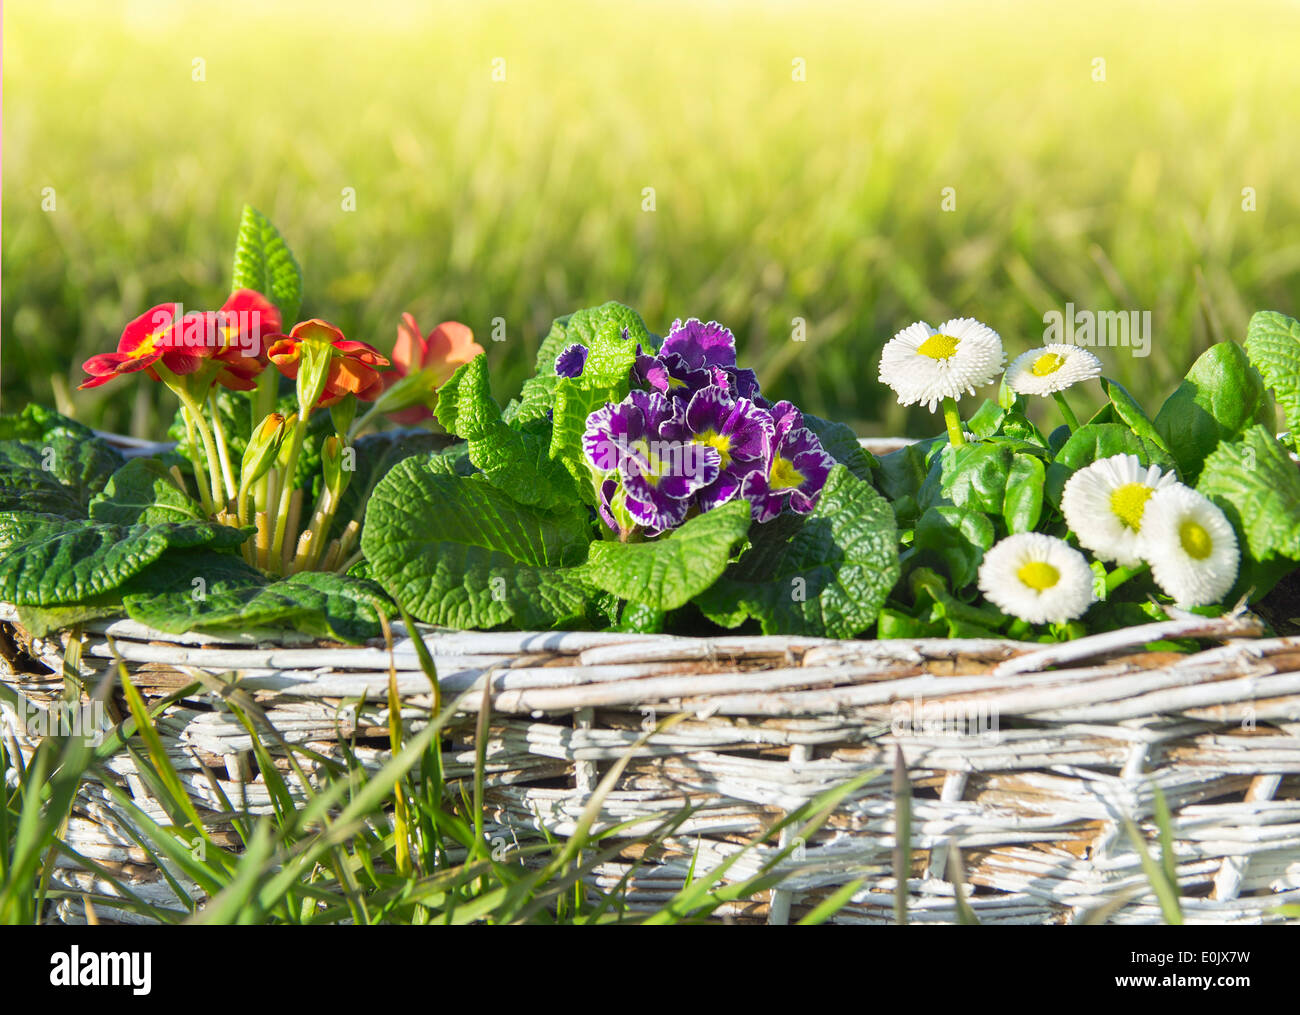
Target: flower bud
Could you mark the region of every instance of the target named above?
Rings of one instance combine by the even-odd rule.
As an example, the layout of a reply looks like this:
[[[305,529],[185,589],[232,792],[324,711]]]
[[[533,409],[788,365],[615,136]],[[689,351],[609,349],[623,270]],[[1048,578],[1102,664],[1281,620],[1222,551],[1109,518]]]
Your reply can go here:
[[[351,479],[354,470],[355,450],[337,435],[330,435],[323,442],[321,455],[322,471],[326,487],[336,500],[343,494]]]
[[[282,444],[291,424],[281,413],[272,412],[254,429],[241,463],[240,486],[246,487],[255,482],[267,473],[275,463]]]

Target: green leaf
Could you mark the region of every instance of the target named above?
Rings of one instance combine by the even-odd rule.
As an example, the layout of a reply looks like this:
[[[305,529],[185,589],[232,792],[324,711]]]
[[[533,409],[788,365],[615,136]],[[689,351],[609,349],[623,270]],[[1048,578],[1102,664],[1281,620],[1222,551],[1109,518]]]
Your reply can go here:
[[[0,550],[6,550],[11,546],[41,534],[52,534],[70,529],[76,523],[64,516],[50,513],[17,510],[0,512]]]
[[[929,551],[935,554],[945,565],[953,587],[959,589],[974,581],[984,554],[995,542],[995,529],[988,517],[980,512],[953,506],[937,506],[929,509],[920,518],[915,529],[913,545],[918,551]]]
[[[1253,314],[1248,326],[1245,346],[1251,362],[1272,389],[1279,404],[1283,409],[1288,426],[1293,433],[1300,433],[1300,321],[1278,312],[1264,311]]]
[[[19,414],[0,414],[0,440],[40,440],[52,434],[60,433],[67,436],[81,438],[90,438],[95,435],[91,429],[52,409],[35,403],[27,405]]]
[[[878,618],[877,635],[878,639],[910,639],[928,637],[943,637],[946,633],[946,625],[922,620],[896,609],[883,608]]]
[[[371,580],[322,572],[301,572],[277,584],[282,588],[292,588],[295,594],[307,599],[309,590],[320,604],[297,623],[299,629],[324,637],[331,636],[339,640],[354,643],[382,636],[382,628],[378,618],[380,609],[387,615],[395,613],[394,605],[378,584]]]
[[[666,617],[665,611],[655,609],[636,602],[630,602],[623,608],[616,630],[634,633],[662,633]]]
[[[374,487],[397,462],[416,455],[430,455],[447,447],[448,437],[424,429],[415,428],[388,430],[361,437],[353,443],[355,469],[338,507],[330,535],[331,539],[339,536],[351,520],[363,521],[365,508]],[[456,462],[463,462],[468,473],[468,462],[464,457],[467,450],[464,444],[458,444],[457,457],[451,459],[454,469]]]
[[[470,460],[491,484],[508,491],[518,502],[548,509],[575,505],[579,497],[573,478],[562,464],[551,459],[552,424],[542,417],[516,426],[506,423],[498,405],[491,395],[485,354],[480,355],[459,368],[440,390],[436,411],[439,422],[446,429],[466,439]]]
[[[1241,591],[1253,584],[1257,594],[1261,596],[1300,560],[1300,469],[1266,427],[1258,425],[1247,430],[1240,440],[1222,443],[1207,459],[1196,489],[1215,502],[1225,513],[1243,539],[1244,563],[1256,565],[1244,568],[1236,587]],[[1280,559],[1286,562],[1281,568],[1264,566]]]
[[[20,606],[16,609],[19,624],[31,637],[44,637],[51,632],[68,629],[74,625],[122,614],[122,605],[116,596],[110,593],[94,601],[66,606],[44,607]]]
[[[469,459],[467,445],[463,442],[458,442],[441,452],[431,455],[425,460],[427,465],[435,474],[468,477],[477,473]]]
[[[787,633],[849,638],[869,628],[898,576],[897,533],[891,507],[870,485],[854,476],[845,466],[834,466],[814,510],[807,516],[780,517],[751,531],[751,547],[709,588],[695,600],[707,617],[732,628],[749,616],[758,620],[765,634]]]
[[[931,452],[942,445],[944,439],[934,438],[925,441],[907,445],[878,459],[876,480],[882,493],[892,501],[897,501],[906,496],[916,497],[927,477]]]
[[[1102,377],[1100,383],[1116,418],[1128,426],[1137,435],[1167,452],[1169,448],[1137,400],[1119,383],[1108,378]]]
[[[1001,512],[1010,534],[1034,531],[1041,516],[1046,472],[1042,460],[1031,454],[1016,454],[1007,477],[1004,498]]]
[[[1144,466],[1154,464],[1167,471],[1172,471],[1175,465],[1168,454],[1152,441],[1143,439],[1126,425],[1114,423],[1090,423],[1082,426],[1070,436],[1047,469],[1045,492],[1053,506],[1059,506],[1061,494],[1065,484],[1073,473],[1099,460],[1119,454],[1135,454]]]
[[[605,387],[587,387],[570,378],[557,378],[554,393],[554,415],[551,434],[550,457],[559,463],[573,479],[578,492],[586,503],[593,506],[597,503],[592,471],[587,462],[582,445],[588,415],[610,402],[619,402],[627,395],[628,385]]]
[[[287,331],[296,321],[302,298],[302,276],[300,267],[285,240],[267,217],[249,205],[244,205],[237,238],[232,274],[232,291],[243,288],[255,290],[267,297],[280,311],[283,326]]]
[[[974,606],[963,602],[952,595],[939,575],[927,568],[919,568],[909,576],[909,584],[916,600],[917,610],[922,621],[931,624],[943,623],[946,627],[948,637],[993,637],[1009,618],[991,605]]]
[[[550,332],[540,347],[536,364],[537,376],[555,375],[555,360],[569,345],[578,344],[588,347],[589,353],[581,379],[584,386],[603,387],[616,386],[626,382],[635,358],[638,344],[648,354],[658,348],[658,339],[649,332],[640,316],[629,307],[613,301],[595,307],[583,309],[554,321]]]
[[[747,501],[733,500],[687,521],[671,533],[653,541],[634,543],[598,541],[591,545],[588,560],[581,574],[595,585],[624,599],[657,610],[671,610],[680,607],[713,584],[726,569],[734,546],[743,539],[750,526],[751,508]]]
[[[56,514],[71,518],[85,518],[90,500],[103,489],[109,478],[124,462],[123,457],[103,440],[57,427],[34,439],[14,439],[0,441],[0,511],[22,510]]]
[[[291,626],[315,636],[356,643],[381,634],[376,608],[392,609],[381,589],[372,582],[323,572],[304,572],[270,584],[261,574],[232,555],[206,553],[182,556],[167,562],[164,575],[156,573],[146,579],[149,584],[166,586],[162,591],[126,594],[123,601],[130,618],[162,631],[179,634],[194,630],[242,630]]]
[[[940,490],[956,506],[992,514],[1001,514],[1005,502],[1007,482],[1015,455],[1014,448],[1002,441],[945,447],[932,468],[941,469]]]
[[[553,627],[585,617],[589,588],[573,570],[585,561],[591,536],[590,521],[572,514],[554,515],[520,504],[480,476],[464,478],[438,473],[420,458],[408,458],[394,467],[376,487],[368,507],[361,543],[374,577],[389,595],[421,621],[461,628],[487,628],[510,623],[522,628]]]
[[[1008,410],[994,401],[985,399],[978,410],[966,421],[966,429],[977,436],[982,437],[990,437],[997,433],[1003,419]]]
[[[25,540],[11,545],[0,560],[0,600],[20,605],[43,606],[65,605],[87,601],[119,587],[169,550],[207,546],[218,549],[235,547],[250,536],[252,529],[234,529],[216,523],[202,522],[170,523],[127,527],[104,523],[69,522],[59,529],[48,525]]]
[[[1248,427],[1257,422],[1271,427],[1274,422],[1274,408],[1263,381],[1241,347],[1231,342],[1220,342],[1211,347],[1197,359],[1180,385],[1159,410],[1153,424],[1175,459],[1186,482],[1194,483],[1206,458],[1222,440],[1234,440]]]
[[[854,431],[848,426],[842,423],[828,421],[805,413],[803,417],[804,425],[816,435],[824,450],[838,462],[848,468],[857,478],[870,482],[872,478],[872,470],[877,464],[875,459],[860,443]]]
[[[524,382],[519,398],[512,400],[503,411],[502,418],[508,423],[519,425],[530,421],[547,418],[549,412],[553,409],[555,396],[555,387],[560,378],[552,374],[532,377]]]
[[[206,516],[201,506],[177,486],[171,474],[161,461],[151,458],[138,458],[130,461],[111,476],[103,491],[90,502],[89,515],[92,520],[123,525],[150,524],[191,520],[202,521]]]

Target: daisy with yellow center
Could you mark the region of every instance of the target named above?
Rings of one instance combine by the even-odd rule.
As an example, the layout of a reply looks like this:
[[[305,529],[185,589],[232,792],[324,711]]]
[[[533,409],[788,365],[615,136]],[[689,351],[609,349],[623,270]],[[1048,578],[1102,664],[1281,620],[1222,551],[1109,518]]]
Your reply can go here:
[[[1136,455],[1116,455],[1098,461],[1076,472],[1066,483],[1062,494],[1061,507],[1067,523],[1081,545],[1092,551],[1099,560],[1114,561],[1123,567],[1136,567],[1143,559],[1141,543],[1149,500],[1158,491],[1178,484],[1176,477],[1154,466],[1144,467]]]
[[[1238,574],[1239,550],[1235,531],[1221,510],[1201,494],[1179,483],[1153,495],[1146,507],[1142,546],[1156,583],[1182,607],[1204,606],[1217,602],[1232,588]]]
[[[1004,612],[1030,623],[1065,623],[1082,615],[1093,602],[1093,575],[1083,555],[1060,539],[1037,533],[1021,533],[1004,538],[986,553],[979,571],[979,587],[986,599]]]
[[[1078,429],[1079,421],[1066,402],[1062,393],[1071,386],[1100,376],[1102,366],[1100,360],[1088,350],[1070,344],[1052,344],[1020,354],[1012,361],[1006,373],[1006,385],[1017,394],[1055,397],[1070,430]]]
[[[1001,339],[996,332],[974,319],[952,319],[933,329],[924,322],[918,322],[899,332],[883,349],[879,370],[879,379],[893,389],[901,405],[924,404],[932,412],[942,403],[950,441],[955,447],[965,443],[956,401],[962,395],[994,381],[1005,360]]]

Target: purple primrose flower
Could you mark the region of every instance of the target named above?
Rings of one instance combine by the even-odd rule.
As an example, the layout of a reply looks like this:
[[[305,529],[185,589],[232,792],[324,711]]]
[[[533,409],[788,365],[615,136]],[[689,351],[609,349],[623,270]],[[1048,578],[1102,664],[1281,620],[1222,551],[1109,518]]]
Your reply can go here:
[[[739,495],[751,503],[754,521],[764,522],[775,518],[786,507],[802,515],[811,512],[835,462],[824,450],[815,435],[809,429],[787,425],[799,414],[794,409],[794,415],[787,414],[776,421],[776,433],[767,467],[746,474]],[[783,422],[787,424],[783,433],[780,426]]]
[[[574,378],[581,376],[586,363],[589,351],[585,346],[576,343],[568,346],[555,360],[555,372],[559,377]]]
[[[704,367],[736,367],[736,350],[734,337],[730,330],[715,322],[703,323],[694,317],[684,322],[679,319],[675,321],[660,350],[661,357],[671,354],[680,355],[691,369],[698,369]]]
[[[665,425],[676,423],[682,413],[678,404],[657,392],[632,391],[624,402],[604,406],[589,415],[583,439],[584,451],[590,463],[600,472],[616,471],[624,494],[627,512],[636,523],[656,532],[672,528],[684,521],[694,494],[717,478],[721,461],[717,448],[664,436]]]
[[[700,509],[708,510],[734,498],[748,472],[764,469],[766,452],[775,434],[773,422],[768,413],[747,399],[733,400],[724,388],[713,385],[701,389],[692,396],[683,415],[664,424],[661,431],[664,436],[717,450],[721,462],[717,479],[699,491]]]

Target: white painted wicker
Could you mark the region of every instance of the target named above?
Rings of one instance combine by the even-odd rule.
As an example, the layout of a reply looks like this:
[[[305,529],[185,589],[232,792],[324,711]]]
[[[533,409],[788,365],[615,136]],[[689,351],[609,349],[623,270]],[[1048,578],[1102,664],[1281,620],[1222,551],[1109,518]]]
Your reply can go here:
[[[523,837],[541,825],[560,836],[571,831],[602,769],[628,751],[653,719],[684,711],[688,718],[642,744],[603,807],[603,825],[632,820],[631,836],[688,802],[695,808],[661,856],[644,863],[631,882],[631,905],[654,905],[680,888],[694,856],[697,873],[719,863],[789,810],[867,770],[887,770],[845,800],[823,828],[782,862],[781,889],[723,908],[738,919],[792,920],[846,882],[866,877],[865,886],[835,918],[842,922],[892,922],[893,800],[888,769],[901,746],[913,790],[913,870],[908,886],[912,922],[953,922],[956,914],[945,859],[951,842],[960,845],[977,916],[985,923],[1064,923],[1128,894],[1111,921],[1143,923],[1162,919],[1121,819],[1130,815],[1153,841],[1153,785],[1159,785],[1171,809],[1184,912],[1188,922],[1270,922],[1279,904],[1300,901],[1300,637],[1263,639],[1255,617],[1190,618],[1050,646],[995,640],[843,641],[787,637],[684,637],[606,633],[476,633],[422,629],[437,664],[445,701],[492,684],[487,786],[494,834]],[[429,717],[432,693],[406,632],[395,624],[395,648],[324,646],[276,632],[170,636],[121,620],[88,624],[82,636],[82,674],[93,679],[119,654],[143,694],[156,700],[190,683],[196,674],[251,694],[286,740],[338,759],[340,741],[355,738],[361,760],[377,767],[387,758],[387,685],[391,660],[407,725],[418,729]],[[269,795],[251,760],[249,736],[210,689],[169,709],[161,723],[168,749],[195,797],[222,830],[219,804],[203,765],[216,772],[225,795],[248,813],[270,809]],[[68,828],[70,845],[126,874],[146,894],[166,894],[159,876],[106,805],[102,790],[89,783]],[[34,675],[9,661],[2,678],[35,707],[59,695],[66,636],[27,638],[11,608],[0,607],[16,643],[54,672]],[[449,777],[469,777],[474,763],[472,718],[483,696],[472,692],[459,702],[465,714],[444,752]],[[110,770],[162,821],[129,757],[118,756]],[[1152,640],[1196,637],[1209,646],[1190,654],[1143,651]],[[629,868],[631,857],[598,870],[598,883],[613,887]],[[766,854],[760,848],[726,874],[733,881],[754,873]],[[72,883],[109,891],[86,874],[64,871]],[[21,750],[34,747],[11,720]]]

